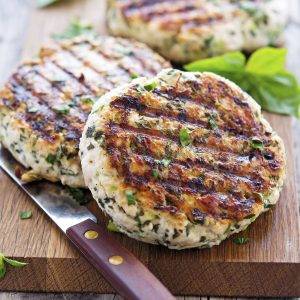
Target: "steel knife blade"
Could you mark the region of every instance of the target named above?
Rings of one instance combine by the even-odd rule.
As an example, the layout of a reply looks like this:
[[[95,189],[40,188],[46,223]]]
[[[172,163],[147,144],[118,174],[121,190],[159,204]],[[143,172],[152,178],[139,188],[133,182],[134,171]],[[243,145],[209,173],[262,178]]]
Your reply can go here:
[[[119,294],[127,299],[167,299],[175,299],[167,289],[137,258],[118,242],[114,238],[106,229],[105,227],[98,224],[95,216],[84,206],[79,205],[62,185],[44,181],[24,184],[15,174],[15,169],[19,164],[6,149],[0,146],[0,167],[15,181],[17,185],[27,193],[31,198],[67,236],[86,258],[105,278]]]

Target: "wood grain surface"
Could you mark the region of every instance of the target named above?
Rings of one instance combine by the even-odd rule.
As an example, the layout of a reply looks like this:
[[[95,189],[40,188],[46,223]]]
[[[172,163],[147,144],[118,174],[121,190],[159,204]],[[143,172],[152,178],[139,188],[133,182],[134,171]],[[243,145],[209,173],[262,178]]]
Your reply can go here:
[[[267,116],[273,126],[284,139],[288,154],[288,177],[279,203],[276,208],[261,217],[246,231],[238,235],[250,237],[250,244],[238,246],[232,243],[232,239],[210,250],[189,250],[180,252],[167,250],[161,247],[145,245],[115,233],[116,238],[145,263],[173,293],[183,295],[266,296],[293,296],[300,295],[299,215],[297,189],[295,182],[295,160],[299,171],[299,154],[293,155],[293,149],[299,149],[298,138],[293,142],[290,118],[267,114]],[[112,289],[106,282],[78,253],[58,230],[13,183],[1,170],[0,175],[0,250],[8,256],[24,258],[30,264],[22,269],[9,269],[7,276],[0,283],[0,290],[31,291],[91,292],[112,293]],[[61,31],[74,16],[79,16],[94,23],[98,32],[105,33],[104,21],[105,0],[75,0],[60,4],[44,10],[37,10],[30,5],[31,1],[8,1],[0,0],[0,26],[4,26],[0,32],[0,57],[1,83],[21,57],[32,57],[52,33]],[[288,43],[290,51],[289,66],[299,72],[299,45],[295,38],[300,31],[295,22],[288,29]],[[20,220],[18,216],[19,211],[28,209],[33,211],[33,218],[29,220]],[[92,203],[89,207],[102,218],[96,205]],[[294,132],[299,133],[299,124],[294,121]],[[4,4],[8,6],[5,11],[1,10]]]

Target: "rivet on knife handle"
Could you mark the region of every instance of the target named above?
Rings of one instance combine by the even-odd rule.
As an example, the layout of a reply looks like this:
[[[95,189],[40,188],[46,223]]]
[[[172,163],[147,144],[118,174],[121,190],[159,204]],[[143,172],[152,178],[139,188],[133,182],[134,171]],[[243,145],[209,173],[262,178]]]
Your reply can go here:
[[[156,300],[161,299],[166,300],[175,299],[171,294],[155,276],[131,253],[113,238],[107,231],[105,227],[97,224],[91,220],[86,220],[67,229],[66,234],[92,265],[98,269],[98,270],[119,294],[127,299],[138,300]]]

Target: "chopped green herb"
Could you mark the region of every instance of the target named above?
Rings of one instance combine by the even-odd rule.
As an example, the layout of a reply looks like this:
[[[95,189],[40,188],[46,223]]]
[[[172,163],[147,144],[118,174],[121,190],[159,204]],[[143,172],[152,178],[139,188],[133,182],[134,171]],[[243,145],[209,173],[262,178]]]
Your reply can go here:
[[[38,111],[38,108],[33,106],[29,107],[28,106],[27,111],[30,113],[34,113]]]
[[[109,223],[107,225],[107,230],[111,232],[120,232],[120,231],[116,224],[111,220],[109,220]]]
[[[30,211],[21,211],[19,215],[21,219],[30,219],[32,216],[32,212]]]
[[[133,192],[134,191],[128,190],[126,190],[125,193],[127,200],[128,205],[134,205],[136,202],[136,198]]]
[[[92,105],[95,103],[95,99],[94,99],[90,97],[81,97],[80,100],[83,104]]]
[[[48,155],[45,160],[50,164],[54,164],[57,160],[57,155],[55,154],[48,154]]]
[[[16,260],[10,259],[4,256],[4,254],[0,253],[0,279],[5,277],[6,271],[6,264],[8,264],[12,266],[12,267],[16,267],[18,268],[23,267],[27,265],[27,263],[21,262]]]
[[[51,5],[60,1],[61,0],[37,0],[37,6],[41,8],[44,7]]]
[[[112,185],[111,184],[110,189],[112,192],[117,191],[117,186],[116,185]]]
[[[136,73],[131,73],[130,75],[131,79],[135,79],[139,77],[140,76]]]
[[[85,205],[85,204],[89,203],[90,200],[89,197],[86,197],[84,191],[82,189],[78,188],[76,188],[68,187],[67,190],[68,192],[73,198],[75,200],[81,205]]]
[[[179,137],[181,145],[184,146],[188,146],[191,142],[191,141],[188,130],[186,128],[182,128],[179,133]]]
[[[150,92],[151,91],[155,89],[157,85],[158,84],[154,81],[150,82],[149,82],[144,85],[144,88],[148,91]]]
[[[232,241],[236,244],[240,244],[238,245],[243,244],[244,244],[249,242],[249,238],[245,237],[239,237],[237,238],[236,238]]]
[[[214,130],[214,129],[218,128],[218,126],[216,122],[215,117],[212,115],[210,115],[208,121],[209,127]]]
[[[273,205],[274,204],[264,204],[264,208],[267,209],[271,208]]]
[[[264,146],[262,141],[256,138],[253,138],[251,141],[251,146],[253,149],[257,149],[262,150]]]
[[[60,34],[54,34],[53,37],[55,39],[66,39],[73,38],[77,36],[89,34],[94,34],[93,27],[92,25],[81,21],[78,18],[71,21],[71,22],[64,32]]]
[[[300,118],[300,87],[295,76],[291,73],[287,71],[285,67],[287,50],[283,48],[264,47],[254,52],[246,63],[246,58],[244,54],[240,52],[233,52],[224,54],[224,55],[196,61],[185,66],[185,69],[189,71],[200,71],[198,72],[208,71],[216,73],[233,81],[252,96],[265,110],[276,113],[283,114],[293,115]]]
[[[171,161],[170,159],[164,158],[166,159],[162,159],[161,162],[162,163],[164,167],[168,167],[170,165]]]
[[[159,173],[157,169],[153,169],[152,172],[153,177],[156,179],[159,177]]]
[[[64,114],[65,115],[69,113],[70,109],[71,108],[67,105],[63,104],[59,105],[57,105],[53,107],[53,110],[58,113],[60,114]]]

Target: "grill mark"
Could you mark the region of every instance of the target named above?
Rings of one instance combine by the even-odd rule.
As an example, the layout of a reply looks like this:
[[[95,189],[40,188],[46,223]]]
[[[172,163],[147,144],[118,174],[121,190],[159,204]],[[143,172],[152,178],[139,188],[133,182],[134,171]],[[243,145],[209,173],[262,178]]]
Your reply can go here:
[[[36,99],[40,106],[42,103],[43,110],[39,111],[36,115],[31,115],[30,113],[24,112],[25,119],[31,126],[35,130],[39,132],[44,139],[52,142],[54,141],[53,137],[49,136],[49,132],[51,135],[51,130],[46,130],[45,122],[47,121],[51,126],[55,133],[61,129],[67,129],[69,133],[74,133],[65,138],[72,140],[76,140],[80,139],[81,135],[82,129],[75,126],[72,124],[78,124],[83,126],[83,123],[81,119],[73,115],[73,116],[65,115],[67,116],[61,116],[53,111],[45,97],[51,95],[50,93],[46,95],[37,92],[30,86],[30,90],[24,85],[27,81],[24,77],[18,78],[19,74],[14,74],[13,79],[17,82],[10,82],[11,86],[11,90],[14,94],[15,98],[19,103],[23,102],[22,97],[17,90],[22,87],[23,91],[26,100],[32,99]],[[41,115],[46,118],[42,120],[37,120],[36,117],[37,115]],[[59,128],[56,130],[57,126]]]
[[[93,87],[86,83],[85,81],[81,82],[79,80],[79,78],[78,78],[70,71],[58,64],[56,61],[52,60],[51,61],[52,63],[62,71],[66,74],[70,76],[80,83],[85,86],[85,87],[88,91],[89,93],[93,94],[97,93],[96,92]]]
[[[264,179],[256,172],[250,172],[248,177],[243,171],[232,168],[232,166],[227,166],[221,162],[215,162],[213,166],[211,163],[207,162],[201,158],[182,160],[174,159],[173,157],[171,164],[186,168],[187,169],[191,168],[195,168],[205,169],[205,171],[209,171],[215,174],[221,174],[228,175],[235,178],[235,179],[240,180],[247,182],[252,181],[251,183],[257,188],[264,184]],[[156,157],[154,152],[146,145],[148,143],[143,143],[143,149],[145,146],[146,150],[138,148],[133,150],[131,149],[132,153],[136,154],[143,158],[154,166],[156,165],[155,161],[161,159]],[[109,144],[117,148],[115,144],[114,138],[117,133],[113,127],[110,132],[106,133],[106,139],[109,138]],[[122,146],[127,147],[123,143]],[[238,165],[238,162],[235,163]]]
[[[195,100],[190,94],[185,94],[189,92],[187,91],[180,93],[174,94],[174,92],[176,93],[176,90],[168,89],[164,91],[156,89],[155,90],[154,88],[153,93],[171,102],[186,101],[190,102],[204,108],[205,110],[209,110],[208,113],[215,113],[214,107],[214,103],[207,102],[206,99],[209,99],[203,95],[198,96]],[[230,129],[229,127],[229,129],[223,126],[219,127],[225,132],[231,132],[242,137],[248,137],[253,135],[254,134],[250,131],[246,131],[241,128],[240,124],[233,124],[237,127]],[[232,109],[232,112],[235,116],[235,111],[236,110]],[[220,118],[221,120],[221,118],[218,112],[219,119]],[[226,111],[223,112],[226,114]]]
[[[84,66],[92,70],[98,74],[99,74],[101,78],[102,78],[104,83],[110,86],[110,88],[113,88],[114,84],[111,80],[108,80],[108,77],[104,76],[103,75],[101,71],[100,71],[92,65],[87,61],[78,56],[77,56],[75,52],[69,49],[63,49],[79,61],[83,63]],[[106,90],[108,89],[105,87],[101,87]]]
[[[167,200],[176,206],[175,207],[180,209],[185,203],[184,201],[178,198],[178,195],[182,194],[182,193],[195,196],[194,202],[198,202],[197,196],[203,197],[203,196],[219,194],[219,200],[223,198],[223,202],[218,202],[218,209],[227,208],[229,213],[230,211],[228,205],[225,201],[230,199],[226,194],[220,193],[216,193],[215,190],[205,188],[203,189],[196,188],[194,184],[191,188],[188,183],[179,182],[175,180],[169,179],[167,180],[161,179],[155,182],[156,186],[163,188],[165,197],[169,199]],[[127,157],[127,152],[123,150],[119,150],[110,148],[108,150],[113,157],[116,158],[112,161],[113,167],[121,169],[125,179],[125,183],[136,186],[137,188],[142,189],[148,190],[152,188],[149,184],[153,182],[150,176],[143,176],[139,175],[137,176],[130,171],[129,161],[128,158],[122,161],[122,166],[119,165],[120,157]],[[237,211],[240,212],[245,208],[245,211],[242,211],[242,213],[247,214],[252,207],[250,203],[252,204],[252,199],[242,199],[236,195],[232,195],[231,199],[233,199],[234,206],[230,209],[235,212]],[[215,217],[232,218],[236,218],[237,214],[236,213],[231,216],[225,212],[222,211],[221,213],[216,212],[212,213]],[[212,206],[208,203],[206,203],[208,209]],[[189,207],[194,207],[194,205]]]
[[[170,120],[176,121],[182,124],[194,126],[194,127],[208,130],[208,122],[200,120],[193,120],[187,116],[186,112],[181,111],[177,114],[176,112],[169,110],[168,112],[158,109],[147,106],[139,102],[136,102],[130,97],[123,96],[121,101],[119,102],[116,100],[111,103],[111,106],[115,108],[125,110],[130,113],[130,109],[138,112],[140,116],[157,118],[162,116]],[[231,138],[236,138],[242,140],[247,140],[248,137],[233,130],[226,130],[226,128],[219,126],[217,131],[215,132],[219,137],[222,133],[224,134],[233,133],[236,135]],[[197,142],[202,142],[198,140]]]
[[[128,133],[132,133],[133,138],[137,135],[142,136],[149,139],[157,138],[166,141],[166,145],[170,140],[179,145],[179,142],[175,139],[170,139],[166,138],[159,132],[151,133],[144,129],[139,129],[132,127],[127,124],[120,124],[112,123],[108,126],[108,130],[106,133],[107,136],[111,136],[113,140],[118,133],[122,132],[126,135]],[[183,166],[188,167],[198,166],[203,167],[210,171],[216,171],[214,166],[207,162],[199,158],[195,160],[197,161],[189,160],[183,163],[184,162],[177,160],[173,160],[179,164],[183,164]],[[244,178],[247,178],[243,173],[238,170],[230,169],[220,162],[217,166],[220,173],[228,174],[236,176],[240,176]],[[218,154],[223,153],[226,155],[231,155],[230,157],[236,159],[230,152],[217,151],[219,152],[213,152],[211,148],[200,148],[205,153]],[[259,181],[263,181],[262,177],[258,174],[254,173],[253,176],[248,178],[250,180],[255,180],[259,186]],[[237,155],[236,156],[237,159],[240,158],[242,159],[247,156],[245,153],[245,156]],[[198,153],[194,151],[195,155]],[[149,150],[148,146],[147,148],[148,152]],[[238,165],[238,161],[235,163]]]

